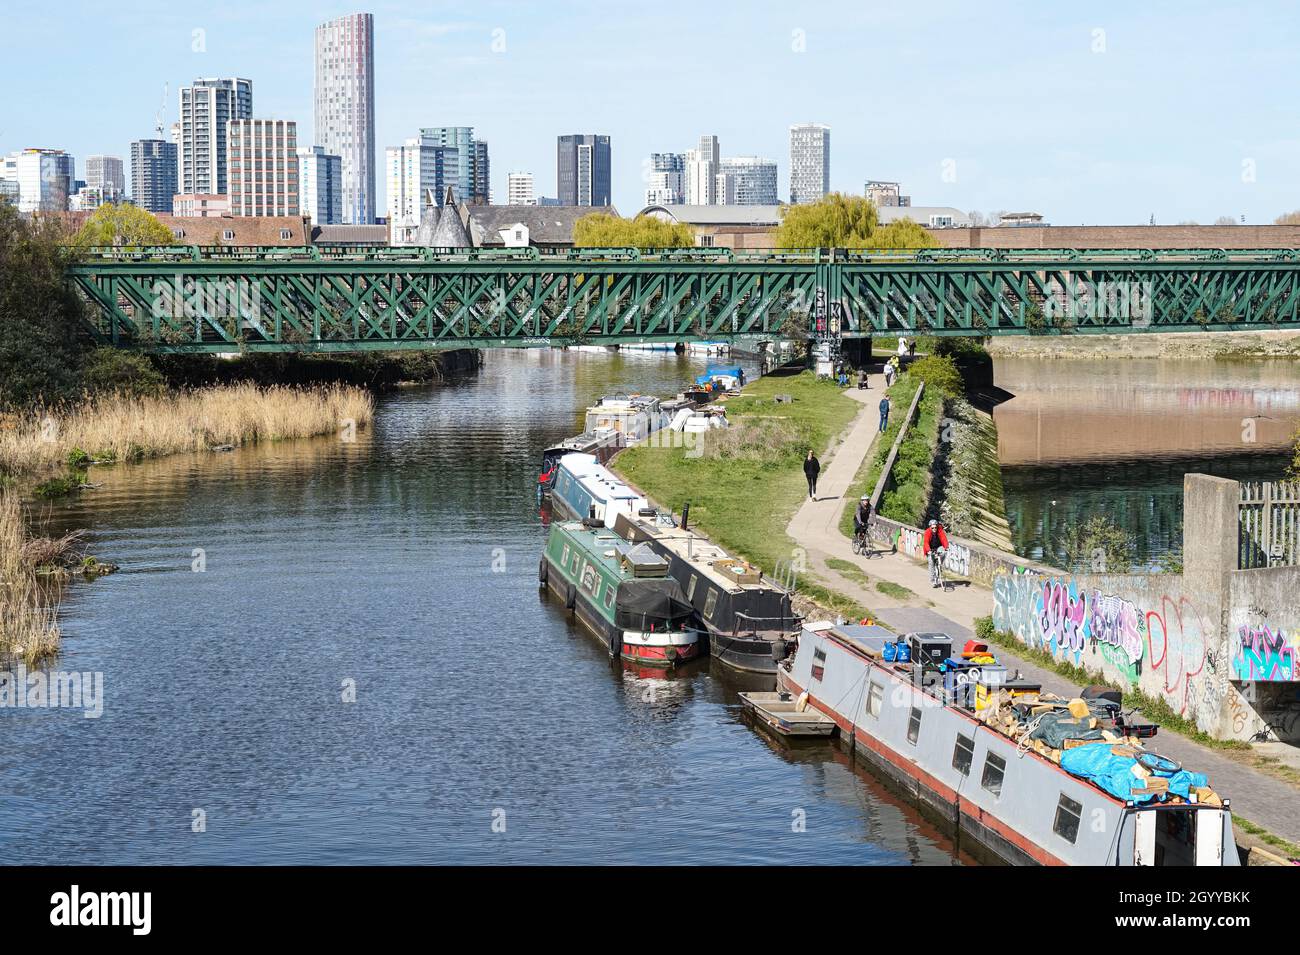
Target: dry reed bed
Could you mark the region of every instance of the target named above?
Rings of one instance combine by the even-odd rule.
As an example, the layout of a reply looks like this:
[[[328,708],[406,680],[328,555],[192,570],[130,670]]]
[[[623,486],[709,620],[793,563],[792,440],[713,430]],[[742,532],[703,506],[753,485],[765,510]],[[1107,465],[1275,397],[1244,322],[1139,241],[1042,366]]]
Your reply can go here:
[[[310,388],[242,384],[185,391],[162,397],[130,398],[115,395],[92,398],[67,410],[27,415],[0,432],[0,474],[25,475],[64,465],[75,448],[95,459],[121,461],[263,441],[309,437],[368,427],[373,416],[374,400],[370,393],[356,386],[334,385]]]
[[[60,642],[60,632],[57,620],[57,589],[40,583],[32,559],[23,511],[17,495],[11,491],[0,489],[0,663],[13,659],[21,660],[29,666],[35,666],[57,655]]]

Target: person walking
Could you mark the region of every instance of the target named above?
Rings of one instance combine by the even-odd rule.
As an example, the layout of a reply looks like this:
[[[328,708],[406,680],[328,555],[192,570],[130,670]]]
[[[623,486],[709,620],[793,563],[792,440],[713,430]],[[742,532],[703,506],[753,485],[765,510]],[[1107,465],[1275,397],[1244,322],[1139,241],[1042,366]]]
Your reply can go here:
[[[880,418],[879,432],[884,433],[888,425],[888,420],[891,407],[890,401],[887,395],[881,398],[879,406]]]
[[[908,343],[908,355],[910,359],[915,357],[917,343],[915,338],[911,338]]]
[[[897,357],[904,357],[907,353],[907,341],[905,337],[900,336],[898,339],[897,348]]]
[[[892,359],[885,364],[884,373],[887,389],[892,387],[895,375],[895,367]]]
[[[821,468],[820,463],[812,450],[810,449],[804,462],[803,466],[808,485],[810,499],[816,501],[816,489],[818,477]]]

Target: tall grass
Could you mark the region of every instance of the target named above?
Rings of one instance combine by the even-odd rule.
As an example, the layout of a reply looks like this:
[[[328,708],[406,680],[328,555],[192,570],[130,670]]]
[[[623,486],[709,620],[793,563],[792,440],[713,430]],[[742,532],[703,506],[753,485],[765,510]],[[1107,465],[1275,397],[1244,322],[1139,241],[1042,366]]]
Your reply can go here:
[[[41,585],[32,562],[24,517],[17,494],[0,488],[0,662],[18,658],[30,666],[35,666],[55,656],[59,650],[60,634],[56,614],[55,588]]]
[[[314,388],[262,387],[247,383],[191,390],[158,397],[97,396],[69,408],[33,413],[7,421],[0,431],[0,474],[21,475],[44,471],[74,460],[122,461],[269,440],[308,437],[368,426],[373,416],[374,402],[370,393],[358,387],[338,384]]]

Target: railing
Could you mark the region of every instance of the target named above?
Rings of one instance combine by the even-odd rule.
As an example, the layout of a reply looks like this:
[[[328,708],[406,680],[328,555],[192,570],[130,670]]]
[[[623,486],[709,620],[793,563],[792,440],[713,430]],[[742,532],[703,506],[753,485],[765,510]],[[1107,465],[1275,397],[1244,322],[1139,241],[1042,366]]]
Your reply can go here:
[[[1238,513],[1238,568],[1243,569],[1300,564],[1300,482],[1242,482]]]
[[[902,443],[914,419],[925,385],[925,381],[918,381],[918,385],[906,415],[903,419],[890,451],[883,465],[870,499],[872,513],[875,514],[878,510],[880,500],[886,487],[895,461]]]
[[[352,246],[323,244],[313,245],[260,246],[196,245],[93,247],[77,251],[82,261],[109,260],[145,261],[334,260],[494,261],[543,260],[582,261],[792,263],[961,263],[1176,262],[1300,262],[1300,249],[1059,249],[1029,248],[831,249],[733,250],[725,247],[637,248],[594,248],[563,246],[458,248],[440,248],[413,246]]]

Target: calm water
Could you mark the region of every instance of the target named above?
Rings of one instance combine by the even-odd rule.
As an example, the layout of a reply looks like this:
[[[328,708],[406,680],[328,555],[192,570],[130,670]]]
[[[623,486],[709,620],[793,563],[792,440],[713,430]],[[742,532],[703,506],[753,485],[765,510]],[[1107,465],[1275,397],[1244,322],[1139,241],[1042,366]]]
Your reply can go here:
[[[536,511],[533,480],[542,447],[577,430],[582,409],[599,394],[623,388],[671,394],[705,362],[658,356],[615,357],[501,350],[490,354],[486,368],[441,388],[406,391],[382,402],[376,426],[351,445],[332,438],[94,471],[104,487],[51,514],[54,524],[87,527],[94,552],[123,565],[120,574],[70,590],[62,668],[105,673],[105,713],[96,721],[70,711],[3,710],[0,854],[7,861],[58,863],[490,863],[501,862],[950,864],[961,859],[949,841],[830,746],[786,750],[743,724],[732,685],[706,661],[670,680],[613,666],[594,639],[568,622],[562,608],[539,597],[535,575],[545,532]],[[207,832],[191,832],[193,810],[205,812]],[[344,681],[355,681],[356,703],[341,703]],[[806,812],[806,832],[791,832],[795,811]],[[199,548],[207,570],[192,572]]]
[[[1059,540],[1066,526],[1098,513],[1108,514],[1128,531],[1135,545],[1135,563],[1153,567],[1163,555],[1181,553],[1183,475],[1193,471],[1244,480],[1276,480],[1284,475],[1293,435],[1300,429],[1300,369],[1294,361],[1228,361],[1129,359],[1080,361],[996,359],[995,384],[1017,396],[995,409],[1007,510],[1018,554],[1059,563]]]

